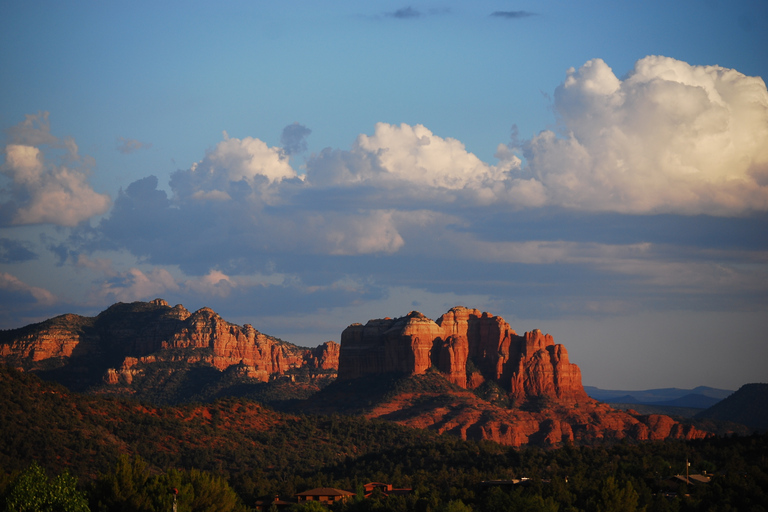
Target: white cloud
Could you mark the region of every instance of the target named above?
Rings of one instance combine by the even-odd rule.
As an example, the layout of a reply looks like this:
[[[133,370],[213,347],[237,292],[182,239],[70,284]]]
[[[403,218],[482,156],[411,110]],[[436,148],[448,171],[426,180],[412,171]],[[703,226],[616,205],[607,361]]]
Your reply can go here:
[[[619,80],[603,60],[597,59],[588,62],[578,70],[569,69],[565,82],[555,91],[555,107],[567,136],[560,138],[550,131],[544,131],[526,144],[527,169],[545,191],[547,203],[575,209],[629,213],[666,213],[732,215],[768,210],[768,91],[762,79],[717,66],[694,66],[668,57],[650,56],[638,61],[627,78]]]
[[[38,148],[31,146],[16,144],[10,144],[6,146],[6,174],[16,183],[27,185],[33,185],[39,182],[43,169],[42,154]]]
[[[520,162],[513,154],[499,166],[492,166],[483,162],[475,155],[466,151],[464,144],[454,138],[441,138],[422,125],[411,126],[404,124],[398,126],[377,122],[373,136],[360,134],[352,150],[369,153],[376,156],[382,169],[391,176],[401,180],[432,187],[440,187],[449,189],[480,188],[487,182],[495,182],[503,180],[510,169],[519,166]]]
[[[36,116],[27,116],[26,120],[9,131],[15,141],[5,146],[5,163],[0,167],[0,171],[11,180],[10,199],[5,205],[13,213],[4,222],[17,225],[38,224],[52,224],[72,227],[89,218],[106,212],[111,202],[108,195],[95,192],[88,183],[88,172],[85,164],[90,160],[81,158],[77,152],[77,146],[72,139],[60,140],[50,134],[47,113]],[[42,144],[66,150],[65,163],[61,165],[46,162],[43,151],[34,144]]]
[[[191,170],[204,180],[204,176],[218,177],[235,182],[243,180],[250,181],[259,176],[265,177],[271,183],[280,181],[284,179],[297,177],[296,173],[289,163],[288,157],[280,147],[270,147],[264,142],[256,138],[248,137],[241,139],[229,137],[224,131],[224,140],[218,143],[215,148],[207,153],[204,159],[194,165]]]
[[[59,167],[52,170],[40,179],[39,183],[27,188],[31,198],[28,204],[18,210],[13,221],[14,224],[33,224],[48,223],[72,227],[84,220],[107,211],[111,202],[108,195],[96,193],[87,182],[86,176],[82,172],[64,167]]]

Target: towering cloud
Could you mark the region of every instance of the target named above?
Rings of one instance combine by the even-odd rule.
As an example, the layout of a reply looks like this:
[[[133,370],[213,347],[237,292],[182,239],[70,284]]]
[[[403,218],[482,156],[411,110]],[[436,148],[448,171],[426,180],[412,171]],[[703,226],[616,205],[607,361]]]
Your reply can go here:
[[[561,122],[562,136],[545,130],[524,145],[529,174],[545,189],[546,202],[574,209],[642,214],[664,213],[735,215],[768,209],[768,92],[762,79],[717,66],[694,66],[668,57],[650,56],[637,62],[630,75],[621,81],[601,59],[590,60],[578,70],[569,69],[565,82],[555,90],[555,108]]]

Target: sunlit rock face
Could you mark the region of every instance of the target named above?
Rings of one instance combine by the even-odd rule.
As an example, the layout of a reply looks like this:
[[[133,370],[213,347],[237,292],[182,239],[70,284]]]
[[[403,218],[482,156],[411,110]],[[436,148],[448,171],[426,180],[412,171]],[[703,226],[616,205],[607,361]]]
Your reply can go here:
[[[564,346],[554,343],[552,336],[536,330],[520,336],[500,317],[463,307],[454,307],[434,322],[418,312],[411,312],[403,318],[370,320],[367,324],[353,324],[342,332],[339,362],[339,379],[351,379],[373,374],[395,372],[416,375],[424,374],[431,366],[437,368],[451,382],[463,388],[475,389],[489,380],[506,389],[513,400],[522,401],[529,397],[546,397],[561,401],[574,401],[589,400],[581,382],[581,374],[578,366],[569,362],[567,351]]]
[[[433,322],[416,311],[398,319],[384,318],[350,326],[342,333],[338,377],[341,381],[393,372],[413,377],[411,386],[386,396],[383,401],[369,405],[365,412],[366,417],[384,419],[412,427],[430,429],[459,436],[465,439],[489,440],[516,447],[528,444],[551,447],[566,443],[587,444],[622,440],[697,439],[711,435],[690,425],[683,425],[666,416],[629,413],[613,409],[588,397],[583,388],[580,369],[570,361],[565,347],[537,329],[518,336],[502,318],[472,309],[457,306]],[[496,386],[489,402],[488,385]],[[439,374],[455,386],[443,384]]]
[[[332,340],[312,349],[297,346],[263,334],[248,324],[241,326],[227,322],[210,308],[202,308],[192,314],[181,305],[171,306],[161,298],[149,302],[117,303],[95,317],[65,315],[20,329],[5,332],[0,348],[0,362],[29,370],[64,366],[88,359],[109,364],[104,370],[103,383],[129,385],[144,366],[162,362],[206,363],[220,370],[236,366],[243,375],[265,382],[299,368],[320,372],[327,378],[332,378],[338,365],[339,345]]]

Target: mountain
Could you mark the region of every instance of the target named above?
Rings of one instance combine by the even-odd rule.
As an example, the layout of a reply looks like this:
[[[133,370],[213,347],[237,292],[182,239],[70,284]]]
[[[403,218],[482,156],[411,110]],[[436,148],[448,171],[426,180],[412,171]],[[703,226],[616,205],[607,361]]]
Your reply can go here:
[[[656,402],[650,402],[649,405],[696,408],[705,409],[712,406],[721,401],[720,399],[694,393],[693,393],[671,400]]]
[[[727,390],[701,386],[692,389],[664,388],[634,391],[622,390],[606,390],[591,386],[584,386],[585,390],[590,397],[603,402],[628,404],[633,403],[643,404],[670,405],[682,407],[695,407],[704,408],[708,407],[732,394],[733,390]],[[713,401],[710,403],[701,397],[709,398]]]
[[[226,396],[250,397],[283,410],[305,413],[361,415],[407,426],[447,432],[465,439],[485,439],[512,446],[527,444],[554,446],[570,442],[588,444],[627,439],[696,439],[709,434],[664,415],[618,411],[589,397],[582,386],[580,368],[570,362],[566,348],[538,329],[519,335],[499,316],[464,307],[454,307],[435,322],[415,311],[403,317],[378,319],[345,328],[340,345],[330,341],[314,349],[303,348],[259,332],[250,325],[240,326],[225,321],[208,307],[191,313],[180,305],[172,307],[160,298],[147,303],[115,304],[95,317],[64,315],[41,323],[0,333],[0,362],[63,383],[71,389],[101,394],[128,395],[156,404],[207,401]]]
[[[149,302],[117,303],[93,318],[68,314],[22,328],[0,332],[0,362],[27,371],[34,371],[47,378],[64,383],[71,389],[124,394],[176,403],[183,398],[214,398],[205,394],[204,386],[215,389],[259,383],[274,383],[286,379],[310,384],[309,391],[313,392],[337,375],[339,344],[330,341],[310,350],[261,333],[249,325],[239,326],[225,321],[210,308],[202,308],[192,314],[181,305],[171,307],[162,298]]]
[[[696,415],[696,419],[703,420],[709,420],[726,421],[740,423],[756,430],[763,431],[768,431],[768,383],[754,383],[745,385],[727,398]]]
[[[615,410],[588,397],[581,383],[581,373],[576,365],[569,362],[567,350],[538,329],[518,336],[501,317],[457,306],[434,322],[417,311],[397,319],[387,318],[350,325],[342,334],[337,380],[305,401],[294,404],[295,409],[315,413],[339,412],[392,421],[403,425],[451,433],[466,439],[485,439],[512,446],[527,444],[555,446],[565,443],[591,444],[627,438],[637,440],[677,438],[690,439],[706,437],[707,433],[663,415],[643,415]]]

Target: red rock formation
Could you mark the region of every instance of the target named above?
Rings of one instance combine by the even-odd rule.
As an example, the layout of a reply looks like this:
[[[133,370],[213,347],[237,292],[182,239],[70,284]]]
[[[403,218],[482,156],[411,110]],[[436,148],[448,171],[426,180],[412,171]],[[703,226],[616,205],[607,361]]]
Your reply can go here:
[[[146,303],[116,304],[94,318],[66,315],[35,325],[14,331],[5,331],[5,339],[0,345],[0,361],[30,370],[41,368],[44,363],[50,366],[55,359],[60,367],[84,357],[97,355],[108,360],[123,361],[119,366],[105,369],[104,383],[129,385],[141,371],[140,367],[168,357],[190,363],[204,361],[221,370],[238,364],[245,375],[265,381],[306,365],[326,377],[334,377],[333,370],[338,367],[339,346],[331,341],[314,349],[298,347],[263,334],[247,324],[242,327],[225,321],[210,308],[203,308],[192,314],[180,305],[171,308],[162,298]],[[172,349],[192,349],[180,353]]]
[[[335,372],[338,368],[340,345],[333,341],[328,341],[311,350],[309,354],[304,357],[307,362],[309,367],[319,370],[329,370]]]
[[[474,389],[486,381],[496,382],[510,393],[510,397],[519,402],[531,397],[546,397],[561,401],[590,401],[582,385],[579,367],[570,363],[565,347],[554,344],[552,337],[535,330],[519,337],[502,318],[474,309],[455,307],[433,322],[415,311],[400,319],[371,320],[364,326],[355,323],[342,333],[339,367],[339,378],[343,380],[379,373],[396,372],[418,375],[423,374],[432,366],[443,372],[448,380],[464,388]],[[468,371],[468,360],[477,369]]]
[[[397,319],[388,318],[369,321],[366,325],[353,324],[343,331],[341,337],[340,362],[343,357],[347,361],[343,369],[339,366],[339,378],[344,379],[356,378],[366,375],[396,372],[401,373],[423,374],[432,364],[431,357],[433,342],[441,333],[440,327],[420,313],[411,311],[407,316]]]
[[[592,400],[575,404],[555,404],[541,411],[522,410],[518,408],[506,409],[494,406],[482,400],[467,390],[406,392],[388,396],[386,401],[376,404],[366,413],[366,417],[389,420],[405,426],[430,429],[459,436],[464,439],[489,440],[502,444],[517,447],[527,444],[534,444],[542,446],[557,446],[567,442],[582,444],[611,440],[632,439],[640,441],[662,439],[699,439],[710,435],[691,426],[680,424],[668,417],[655,415],[647,416],[631,415]],[[435,389],[434,384],[426,387]],[[426,376],[413,378],[430,378]]]
[[[68,358],[72,356],[76,348],[82,353],[94,351],[93,335],[88,336],[90,324],[78,315],[66,314],[36,325],[16,330],[18,334],[13,336],[14,331],[8,331],[5,336],[10,338],[4,343],[0,344],[0,356],[3,360],[21,367],[24,362],[37,362],[53,358]]]
[[[464,334],[452,334],[443,341],[440,337],[436,340],[435,349],[437,351],[436,366],[440,371],[446,374],[446,378],[451,382],[463,388],[468,388],[468,383],[466,365],[469,353],[469,343]],[[470,379],[470,382],[475,382]]]

